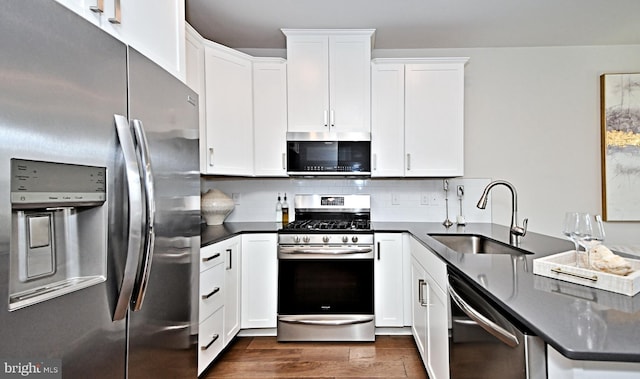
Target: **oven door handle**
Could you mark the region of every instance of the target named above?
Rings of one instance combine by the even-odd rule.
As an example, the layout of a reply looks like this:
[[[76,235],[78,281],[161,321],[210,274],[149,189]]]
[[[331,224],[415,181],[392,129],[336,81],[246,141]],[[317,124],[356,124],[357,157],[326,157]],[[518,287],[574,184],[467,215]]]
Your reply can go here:
[[[360,248],[329,248],[323,247],[324,248],[293,247],[284,247],[280,246],[279,249],[279,253],[284,254],[309,254],[332,255],[340,255],[359,254],[370,253],[374,250],[372,247]]]
[[[452,299],[466,315],[477,323],[482,328],[502,342],[511,347],[515,347],[519,345],[519,342],[516,336],[483,315],[464,301],[460,295],[449,285],[448,291]]]
[[[332,326],[351,325],[371,322],[374,320],[374,316],[370,316],[346,316],[338,318],[325,318],[321,317],[315,318],[309,318],[309,316],[281,316],[277,319],[281,322],[295,324],[318,325]]]

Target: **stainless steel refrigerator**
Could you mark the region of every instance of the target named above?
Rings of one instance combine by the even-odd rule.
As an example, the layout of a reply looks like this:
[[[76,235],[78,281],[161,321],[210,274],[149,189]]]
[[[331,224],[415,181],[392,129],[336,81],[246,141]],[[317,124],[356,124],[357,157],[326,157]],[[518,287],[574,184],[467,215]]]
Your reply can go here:
[[[54,376],[69,378],[197,377],[196,346],[200,201],[197,94],[135,50],[118,41],[54,1],[4,1],[0,5],[0,365],[5,375],[19,377],[28,370],[45,369]]]

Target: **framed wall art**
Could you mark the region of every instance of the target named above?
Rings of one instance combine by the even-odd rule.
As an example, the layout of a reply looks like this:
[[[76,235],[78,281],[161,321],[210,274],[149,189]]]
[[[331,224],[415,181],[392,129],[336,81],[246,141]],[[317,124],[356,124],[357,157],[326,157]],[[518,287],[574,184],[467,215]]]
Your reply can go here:
[[[640,73],[622,73],[620,74],[603,74],[600,78],[601,90],[602,176],[603,216],[606,221],[640,221]]]

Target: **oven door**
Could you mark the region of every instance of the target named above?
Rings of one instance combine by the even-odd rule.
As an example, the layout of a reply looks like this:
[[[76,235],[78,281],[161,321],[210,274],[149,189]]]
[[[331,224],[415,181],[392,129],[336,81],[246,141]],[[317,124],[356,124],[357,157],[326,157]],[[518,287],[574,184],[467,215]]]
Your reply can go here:
[[[362,259],[354,259],[330,257],[313,258],[306,254],[300,259],[279,259],[278,287],[278,341],[285,341],[354,341],[371,341],[375,339],[374,313],[374,278],[373,257]]]

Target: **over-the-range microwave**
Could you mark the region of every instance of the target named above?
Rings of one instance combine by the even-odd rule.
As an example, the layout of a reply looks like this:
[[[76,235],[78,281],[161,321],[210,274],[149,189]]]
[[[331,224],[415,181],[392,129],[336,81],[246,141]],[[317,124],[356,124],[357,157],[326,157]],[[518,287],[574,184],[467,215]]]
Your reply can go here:
[[[289,175],[316,176],[369,176],[371,172],[371,150],[370,133],[347,132],[343,133],[329,132],[287,132],[287,171]]]

